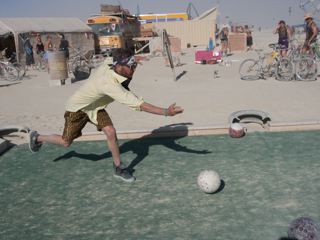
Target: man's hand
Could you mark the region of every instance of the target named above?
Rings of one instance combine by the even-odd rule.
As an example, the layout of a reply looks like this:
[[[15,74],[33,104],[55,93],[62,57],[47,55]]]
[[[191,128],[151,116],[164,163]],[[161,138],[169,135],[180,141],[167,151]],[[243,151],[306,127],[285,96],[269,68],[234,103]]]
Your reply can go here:
[[[181,109],[181,107],[177,106],[176,105],[175,107],[176,103],[173,104],[168,107],[170,108],[167,108],[167,116],[174,116],[183,112],[185,110]]]
[[[151,60],[150,59],[146,57],[139,56],[135,56],[136,62],[141,65],[143,65],[140,61],[142,60],[147,61]]]

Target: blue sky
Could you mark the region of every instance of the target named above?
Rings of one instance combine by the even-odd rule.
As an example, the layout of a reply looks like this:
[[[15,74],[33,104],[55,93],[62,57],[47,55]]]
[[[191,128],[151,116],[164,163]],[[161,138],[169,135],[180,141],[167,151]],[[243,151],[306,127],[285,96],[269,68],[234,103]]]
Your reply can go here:
[[[267,28],[274,28],[273,23],[283,19],[289,24],[299,24],[303,22],[302,18],[306,13],[298,7],[301,2],[307,2],[307,0],[219,0],[222,23],[226,22],[226,15],[229,21],[240,24],[253,24],[257,28],[261,26],[263,29]],[[101,3],[115,5],[119,4],[117,0],[110,0],[106,1],[98,0],[0,0],[1,4],[0,13],[0,17],[4,18],[13,17],[76,17],[83,21],[87,19],[89,15],[99,13]],[[186,12],[188,5],[191,1],[181,0],[120,0],[123,7],[127,9],[133,14],[137,14],[137,5],[139,5],[141,14],[152,13],[179,13]],[[217,0],[198,0],[192,2],[199,14],[200,14],[213,7],[217,6]],[[289,18],[289,7],[292,7],[291,18]],[[311,10],[311,4],[307,4],[306,8]],[[313,1],[320,3],[320,0]],[[194,17],[196,16],[193,10]]]

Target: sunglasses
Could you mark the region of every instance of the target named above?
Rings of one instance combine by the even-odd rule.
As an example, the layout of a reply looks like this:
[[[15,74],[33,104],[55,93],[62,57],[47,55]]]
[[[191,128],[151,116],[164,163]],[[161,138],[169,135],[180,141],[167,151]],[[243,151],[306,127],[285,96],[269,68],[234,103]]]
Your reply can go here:
[[[129,68],[130,68],[131,71],[135,69],[136,69],[136,68],[138,64],[136,61],[135,63],[134,63],[131,65],[124,65]]]

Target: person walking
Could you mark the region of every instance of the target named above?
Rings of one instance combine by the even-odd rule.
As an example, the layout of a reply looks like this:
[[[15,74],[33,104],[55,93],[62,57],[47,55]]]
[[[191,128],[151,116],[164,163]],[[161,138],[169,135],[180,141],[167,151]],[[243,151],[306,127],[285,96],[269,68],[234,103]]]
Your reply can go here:
[[[227,57],[228,39],[228,35],[229,35],[227,28],[227,26],[224,26],[221,31],[220,34],[220,39],[222,47],[221,51],[221,55],[222,57],[224,52],[226,57]]]
[[[306,37],[304,45],[301,53],[306,53],[308,50],[310,55],[313,55],[313,51],[310,45],[316,42],[317,38],[318,29],[316,25],[313,21],[313,17],[311,13],[307,13],[303,18],[305,21],[307,25],[306,26]]]
[[[35,62],[34,63],[33,48],[33,44],[30,40],[30,39],[27,38],[25,41],[24,46],[26,53],[26,71],[28,71],[28,66],[32,65],[31,66],[32,70],[34,70],[34,67],[33,66]]]
[[[281,46],[281,55],[286,58],[287,56],[286,54],[289,44],[288,40],[291,39],[292,39],[290,31],[287,27],[285,23],[285,21],[281,20],[278,24],[276,28],[274,29],[273,33],[279,35],[278,44],[282,45]]]
[[[47,37],[47,41],[45,45],[45,46],[47,50],[46,55],[47,65],[48,73],[50,73],[50,70],[48,57],[48,53],[53,52],[52,38],[49,34]]]
[[[62,32],[60,35],[59,33],[60,39],[60,40],[58,44],[58,47],[59,51],[64,51],[66,54],[66,62],[68,74],[69,72],[69,47],[70,47],[69,43],[65,38],[64,34]]]
[[[44,53],[44,49],[45,47],[43,43],[42,42],[41,38],[39,36],[37,39],[36,50],[37,48],[37,54],[39,54]]]
[[[40,135],[35,131],[30,131],[29,136],[29,147],[32,153],[37,154],[41,147],[43,142],[59,145],[65,147],[69,147],[75,139],[82,135],[82,130],[88,122],[96,125],[98,131],[103,131],[107,137],[107,143],[113,158],[113,163],[114,177],[119,178],[124,181],[128,182],[132,182],[136,179],[127,171],[126,166],[120,159],[119,146],[115,128],[105,108],[115,100],[135,110],[151,113],[164,116],[174,116],[185,111],[179,107],[175,103],[166,108],[157,107],[143,101],[142,97],[138,97],[130,91],[129,86],[135,71],[140,60],[149,60],[149,58],[134,56],[132,50],[128,49],[118,49],[113,52],[113,60],[112,67],[109,66],[110,62],[106,61],[82,86],[78,91],[67,100],[66,105],[66,111],[64,115],[65,121],[65,127],[62,135]]]
[[[252,50],[253,41],[252,38],[252,34],[249,28],[248,29],[248,25],[245,25],[245,31],[244,31],[247,35],[247,47],[249,47],[249,49],[247,49],[247,51]]]

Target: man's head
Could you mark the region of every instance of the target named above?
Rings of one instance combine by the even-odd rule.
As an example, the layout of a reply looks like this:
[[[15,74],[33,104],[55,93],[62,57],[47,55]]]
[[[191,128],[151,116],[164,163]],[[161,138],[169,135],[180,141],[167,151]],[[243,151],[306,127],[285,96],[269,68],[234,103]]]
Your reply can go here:
[[[285,27],[285,21],[281,20],[279,23],[280,27],[283,28]]]
[[[308,23],[313,20],[313,17],[311,13],[308,13],[302,18]]]
[[[131,79],[137,66],[137,63],[134,57],[132,50],[128,49],[118,49],[113,52],[113,60],[114,66],[118,74],[120,74],[120,75]]]

